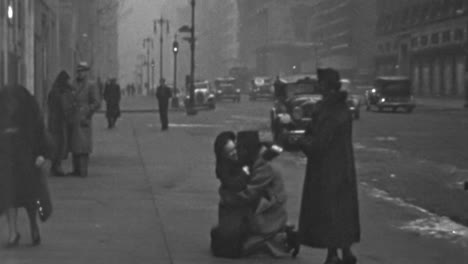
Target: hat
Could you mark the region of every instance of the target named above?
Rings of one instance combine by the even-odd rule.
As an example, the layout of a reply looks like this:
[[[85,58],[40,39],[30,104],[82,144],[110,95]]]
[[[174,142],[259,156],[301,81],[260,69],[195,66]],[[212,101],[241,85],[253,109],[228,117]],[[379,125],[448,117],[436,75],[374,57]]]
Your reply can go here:
[[[257,148],[259,147],[261,143],[260,139],[259,132],[254,130],[247,130],[245,131],[239,131],[237,134],[237,142],[238,146],[247,148],[248,149]]]
[[[77,67],[77,72],[82,72],[91,70],[90,69],[90,68],[87,62],[80,62]]]
[[[341,78],[339,72],[336,70],[331,68],[327,68],[323,69],[319,68],[318,70],[317,68],[317,73],[318,81],[327,83],[331,86],[329,88],[337,87],[339,89],[341,86]]]

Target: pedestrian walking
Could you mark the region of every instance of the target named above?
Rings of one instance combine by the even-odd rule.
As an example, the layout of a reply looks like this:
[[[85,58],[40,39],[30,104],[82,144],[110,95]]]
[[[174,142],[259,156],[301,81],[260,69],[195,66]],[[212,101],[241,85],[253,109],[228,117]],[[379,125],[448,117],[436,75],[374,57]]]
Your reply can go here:
[[[301,243],[306,246],[329,249],[325,264],[353,264],[358,261],[350,249],[352,245],[360,241],[360,229],[356,175],[352,138],[352,117],[346,104],[347,92],[340,91],[341,85],[339,73],[332,69],[319,69],[317,72],[320,89],[324,99],[318,106],[311,124],[307,129],[305,135],[299,142],[300,147],[307,157],[307,166],[303,190],[299,222],[299,234]],[[342,258],[338,257],[338,249],[342,249]]]
[[[172,92],[170,88],[165,84],[165,79],[161,77],[160,84],[157,88],[156,96],[158,100],[159,110],[160,117],[161,127],[163,131],[168,130],[168,114],[169,100],[172,96]]]
[[[106,117],[108,121],[108,127],[109,129],[114,128],[117,120],[120,117],[121,113],[120,109],[121,93],[121,89],[117,82],[115,78],[114,77],[106,87],[105,87],[103,95],[104,99],[106,102],[107,109],[106,110]]]
[[[69,128],[69,122],[73,108],[73,97],[72,93],[73,89],[70,83],[70,75],[65,71],[61,71],[57,77],[48,96],[48,131],[51,136],[55,146],[55,150],[52,157],[51,174],[55,176],[65,176],[66,174],[63,170],[62,165],[62,161],[68,158],[67,157],[69,152],[69,140],[71,137],[71,131]]]
[[[40,244],[41,240],[39,227],[37,221],[37,211],[36,201],[41,197],[41,185],[40,168],[46,165],[46,159],[51,158],[51,145],[49,141],[40,109],[34,97],[22,86],[6,86],[0,93],[0,208],[0,214],[6,213],[8,228],[8,241],[5,247],[9,248],[18,247],[20,240],[17,224],[18,208],[25,208],[29,220],[32,243],[35,246]]]
[[[92,151],[92,119],[94,114],[100,107],[100,102],[97,87],[88,81],[88,73],[90,69],[87,63],[79,63],[77,70],[77,78],[73,88],[74,113],[72,117],[72,128],[71,149],[73,161],[73,169],[72,176],[88,177],[88,168],[89,156]]]

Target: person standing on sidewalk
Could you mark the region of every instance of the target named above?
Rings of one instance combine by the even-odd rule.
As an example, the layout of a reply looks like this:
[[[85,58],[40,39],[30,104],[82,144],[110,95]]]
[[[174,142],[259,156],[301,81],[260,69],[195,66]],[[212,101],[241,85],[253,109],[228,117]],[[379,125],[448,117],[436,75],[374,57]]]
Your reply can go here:
[[[13,248],[19,245],[20,237],[17,226],[18,208],[25,208],[28,216],[33,247],[39,245],[41,241],[37,217],[38,211],[36,203],[40,196],[41,188],[39,170],[47,164],[46,159],[51,158],[52,145],[48,137],[43,118],[38,104],[34,97],[24,87],[15,85],[6,87],[0,91],[0,203],[0,214],[5,212],[9,231],[9,238],[5,248]]]
[[[65,71],[61,71],[57,77],[48,96],[48,130],[54,142],[55,150],[52,158],[51,173],[52,175],[60,177],[65,176],[62,166],[62,161],[67,158],[69,150],[69,139],[71,135],[67,125],[67,118],[68,120],[72,105],[72,87],[69,82],[70,78],[69,74]]]
[[[120,111],[121,89],[119,85],[117,83],[115,78],[111,79],[110,84],[106,85],[103,93],[103,97],[106,102],[107,109],[106,110],[106,115],[108,122],[108,127],[109,129],[114,128],[117,120],[120,116],[121,112]]]
[[[157,87],[156,96],[158,100],[160,119],[162,130],[164,131],[168,130],[168,114],[169,100],[172,96],[172,92],[170,88],[165,84],[165,79],[161,77],[160,81],[160,85]]]
[[[332,69],[319,69],[317,73],[320,90],[324,98],[318,106],[313,119],[303,138],[299,142],[299,146],[307,157],[307,166],[303,190],[299,221],[299,230],[300,242],[304,245],[316,248],[325,248],[329,250],[325,264],[354,264],[358,261],[351,251],[351,245],[360,241],[360,225],[356,173],[352,139],[352,118],[346,103],[347,93],[342,91],[339,73]],[[342,249],[342,260],[338,255],[338,249]]]
[[[88,73],[90,69],[87,63],[79,63],[77,70],[77,76],[73,91],[74,110],[72,126],[71,151],[73,155],[73,169],[72,176],[88,177],[88,168],[89,156],[92,151],[92,119],[94,114],[100,107],[100,103],[97,86],[88,83]]]

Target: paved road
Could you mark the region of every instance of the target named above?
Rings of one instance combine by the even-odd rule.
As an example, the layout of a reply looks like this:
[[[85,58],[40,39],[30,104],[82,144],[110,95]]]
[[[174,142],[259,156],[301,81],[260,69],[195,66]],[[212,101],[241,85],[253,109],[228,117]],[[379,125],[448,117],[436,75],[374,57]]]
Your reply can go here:
[[[172,113],[170,131],[164,133],[160,131],[156,114],[125,114],[115,130],[107,131],[102,114],[96,117],[96,150],[92,157],[91,176],[85,179],[75,178],[52,178],[51,182],[55,200],[54,217],[42,227],[44,244],[38,248],[28,248],[29,239],[23,213],[21,217],[22,245],[19,249],[7,251],[0,248],[0,263],[211,263],[323,263],[324,252],[303,248],[299,259],[273,261],[269,258],[259,257],[237,261],[218,260],[211,257],[208,248],[210,227],[216,223],[217,182],[213,173],[214,165],[212,142],[217,133],[226,129],[262,129],[264,138],[269,138],[267,112],[270,102],[245,103],[239,104],[221,103],[216,111],[202,112],[194,117],[188,117],[181,113]],[[360,194],[363,240],[356,248],[361,263],[429,264],[448,263],[465,263],[468,258],[465,228],[448,221],[443,226],[451,226],[450,232],[420,232],[407,228],[421,226],[430,218],[441,219],[404,200],[399,200],[395,192],[389,188],[387,193],[377,183],[387,178],[400,179],[399,173],[393,178],[380,168],[382,161],[367,160],[369,156],[377,158],[401,150],[392,148],[384,144],[396,144],[394,139],[374,139],[375,135],[392,138],[392,133],[380,134],[381,130],[369,132],[368,127],[383,126],[382,118],[396,122],[401,119],[415,118],[420,114],[418,110],[414,115],[364,114],[362,120],[356,123],[356,139],[361,183]],[[299,207],[299,200],[304,171],[304,159],[296,154],[285,154],[276,161],[276,165],[284,172],[289,198],[290,221],[296,223]],[[400,161],[404,158],[389,157],[388,162]],[[0,229],[3,238],[6,231],[3,224]],[[443,160],[432,160],[437,164]],[[372,175],[380,181],[373,181]],[[403,124],[412,122],[398,121]],[[454,230],[461,233],[452,234]]]

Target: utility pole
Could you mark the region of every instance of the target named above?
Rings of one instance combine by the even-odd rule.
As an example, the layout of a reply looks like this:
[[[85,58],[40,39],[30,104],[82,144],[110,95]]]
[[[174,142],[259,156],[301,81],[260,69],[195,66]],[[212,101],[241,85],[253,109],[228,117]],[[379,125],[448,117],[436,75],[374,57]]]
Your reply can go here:
[[[148,94],[150,87],[150,48],[153,48],[154,46],[153,39],[150,37],[148,37],[144,39],[143,43],[143,47],[147,49],[147,56],[146,60],[147,72],[147,85],[146,89]]]
[[[154,88],[155,86],[155,62],[153,58],[151,62],[152,74],[152,79],[151,88]]]
[[[168,19],[164,19],[161,15],[161,18],[154,21],[154,34],[157,35],[157,27],[159,24],[160,28],[160,73],[160,79],[164,78],[163,77],[163,48],[164,38],[163,29],[165,25],[167,33],[165,34],[169,34],[169,21]]]
[[[173,51],[174,57],[173,61],[174,67],[173,73],[174,77],[173,84],[173,92],[172,107],[174,108],[178,108],[179,106],[178,94],[177,87],[177,57],[179,50],[179,44],[177,40],[177,34],[175,34],[173,45]]]
[[[191,21],[191,26],[185,25],[180,28],[178,32],[185,33],[190,33],[190,37],[183,38],[190,43],[191,56],[190,73],[189,88],[190,96],[188,101],[186,104],[186,111],[188,115],[196,115],[197,113],[194,102],[195,75],[195,45],[196,41],[195,34],[195,8],[196,4],[195,0],[191,0],[190,3],[192,8]]]

